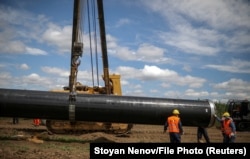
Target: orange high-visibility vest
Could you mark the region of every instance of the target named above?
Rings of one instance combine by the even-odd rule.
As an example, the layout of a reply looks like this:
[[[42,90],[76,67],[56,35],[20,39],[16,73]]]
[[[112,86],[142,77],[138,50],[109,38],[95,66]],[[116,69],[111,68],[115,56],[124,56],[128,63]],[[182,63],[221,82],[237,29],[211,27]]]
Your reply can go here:
[[[224,120],[223,122],[224,132],[227,136],[228,135],[232,133],[232,128],[230,126],[231,120]]]
[[[179,122],[180,118],[176,116],[170,116],[169,118],[168,116],[167,123],[168,121],[169,132],[179,133],[180,132],[178,124],[179,124]]]
[[[37,119],[33,119],[34,125],[39,126],[40,124],[40,119],[35,118]]]

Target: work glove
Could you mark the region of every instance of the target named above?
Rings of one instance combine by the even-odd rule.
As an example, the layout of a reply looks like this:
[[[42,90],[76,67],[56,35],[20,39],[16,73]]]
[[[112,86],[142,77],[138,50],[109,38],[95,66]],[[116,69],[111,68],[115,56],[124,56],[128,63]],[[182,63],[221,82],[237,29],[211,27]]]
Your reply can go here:
[[[233,132],[229,134],[229,136],[230,138],[235,136],[235,132],[234,134]]]

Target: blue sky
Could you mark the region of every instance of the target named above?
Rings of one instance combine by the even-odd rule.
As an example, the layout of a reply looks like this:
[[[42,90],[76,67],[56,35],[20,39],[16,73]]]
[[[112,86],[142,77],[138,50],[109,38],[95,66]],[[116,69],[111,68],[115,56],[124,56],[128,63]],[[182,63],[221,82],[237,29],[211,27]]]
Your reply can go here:
[[[250,99],[250,2],[243,0],[212,0],[206,1],[192,0],[104,0],[104,8],[107,44],[109,60],[110,73],[120,74],[123,95],[142,96],[168,98],[195,99],[207,99],[224,102],[230,99]],[[70,68],[70,57],[72,26],[73,0],[22,0],[1,0],[0,5],[0,88],[36,90],[43,90],[60,89],[68,84],[68,79]],[[92,86],[92,82],[88,22],[86,13],[83,24],[84,50],[78,74],[78,81],[85,85]],[[102,63],[99,44],[97,56],[100,76],[102,73]],[[98,69],[94,63],[94,71]],[[99,85],[104,85],[102,80]],[[97,84],[95,76],[95,84]]]

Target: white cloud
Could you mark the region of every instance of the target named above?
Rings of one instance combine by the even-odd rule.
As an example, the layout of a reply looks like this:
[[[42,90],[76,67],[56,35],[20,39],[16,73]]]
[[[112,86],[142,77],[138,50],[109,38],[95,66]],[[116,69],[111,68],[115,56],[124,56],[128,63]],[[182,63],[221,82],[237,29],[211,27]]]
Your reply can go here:
[[[170,98],[178,98],[176,99],[184,98],[184,94],[180,93],[182,92],[171,90],[167,91],[164,93],[164,95],[165,97]]]
[[[150,0],[141,1],[142,5],[145,5],[148,9],[161,15],[170,27],[170,31],[162,31],[159,35],[167,45],[170,45],[182,50],[183,52],[201,55],[215,55],[222,51],[227,51],[232,53],[241,51],[242,52],[249,52],[250,48],[249,43],[250,39],[249,35],[250,21],[250,8],[246,1],[234,1],[236,0],[223,1],[211,0],[203,2],[196,0],[186,0],[174,1],[156,0],[153,4]]]
[[[161,82],[161,86],[164,88],[168,88],[172,86],[170,85],[172,84],[163,82],[162,84]]]
[[[10,88],[11,87],[10,83],[11,85],[11,81],[14,82],[12,81],[13,79],[10,73],[9,72],[5,72],[1,71],[0,74],[0,88]]]
[[[216,84],[213,85],[214,88],[219,90],[223,90],[226,91],[225,96],[225,98],[230,99],[238,99],[236,98],[243,99],[247,99],[249,98],[250,90],[250,82],[240,79],[233,78],[227,81]]]
[[[33,55],[42,55],[46,54],[45,52],[38,48],[33,48],[28,46],[33,42],[38,42],[40,38],[40,34],[43,30],[44,25],[47,23],[47,19],[42,15],[34,15],[31,13],[23,10],[19,10],[8,6],[3,5],[1,6],[0,7],[0,19],[1,23],[0,24],[1,28],[0,37],[0,52],[3,53],[16,53],[23,54],[25,53]]]
[[[144,94],[142,90],[135,90],[132,92],[136,95],[140,95],[139,96],[143,94]]]
[[[182,69],[188,72],[191,72],[192,70],[190,66],[186,65],[184,65]]]
[[[234,73],[248,73],[249,75],[250,71],[250,65],[249,61],[242,60],[236,59],[235,59],[231,61],[227,64],[226,62],[222,65],[210,64],[205,66],[206,68],[210,68],[215,69],[221,71],[229,72]]]
[[[122,79],[121,80],[121,85],[125,86],[128,85],[129,85],[129,81]]]
[[[124,46],[120,46],[117,42],[117,39],[111,36],[112,35],[107,35],[107,46],[109,49],[109,54],[117,57],[122,60],[127,61],[140,61],[152,63],[173,63],[174,60],[170,58],[165,57],[164,53],[165,51],[165,49],[158,47],[148,43],[143,43],[139,45],[137,50],[132,50],[129,48]]]
[[[124,25],[126,25],[132,22],[128,19],[126,18],[122,18],[120,19],[119,20],[115,25],[115,27],[120,27]]]
[[[11,80],[8,81],[8,87],[6,88],[24,89],[31,90],[47,90],[52,83],[50,79],[45,77],[42,77],[35,73],[32,73],[26,76],[17,77],[15,76],[11,77]]]
[[[40,68],[42,69],[41,70],[49,75],[53,75],[51,76],[50,77],[54,79],[58,79],[57,84],[60,83],[62,84],[60,85],[68,85],[69,75],[70,75],[70,71],[65,69],[54,67],[44,66]],[[92,76],[91,71],[83,70],[78,70],[77,77],[77,82],[79,82],[83,84],[84,85],[92,86]],[[100,77],[99,77],[100,79],[102,78]],[[96,86],[96,83],[95,84]]]
[[[206,80],[202,78],[190,76],[191,75],[183,76],[179,75],[178,73],[172,70],[166,69],[162,69],[156,66],[151,66],[145,65],[143,69],[137,69],[130,67],[121,66],[117,68],[115,72],[117,72],[125,79],[135,79],[145,81],[149,81],[147,80],[154,81],[161,81],[165,83],[169,83],[168,85],[162,84],[166,87],[169,87],[170,82],[172,84],[182,86],[188,86],[193,88],[197,88],[202,87]]]
[[[144,44],[139,45],[139,47],[137,51],[136,50],[136,54],[137,58],[139,58],[143,61],[157,60],[161,61],[159,60],[164,57],[164,49],[157,47],[147,43],[142,43]]]
[[[44,78],[35,73],[33,73],[27,76],[23,76],[22,78],[23,82],[24,80],[26,84],[36,84],[43,83],[44,85],[44,82],[48,84],[49,83],[51,83],[45,79],[47,78]],[[46,81],[48,82],[45,82]]]
[[[235,78],[228,80],[228,81],[217,84],[216,84],[213,86],[217,89],[225,89],[231,91],[245,91],[250,92],[250,83],[246,81],[244,81],[241,79],[236,79]]]
[[[189,75],[185,76],[180,78],[174,79],[176,84],[179,85],[187,85],[188,83],[189,87],[195,88],[199,88],[203,86],[203,85],[206,81],[206,79],[201,78],[197,77],[193,77]]]
[[[237,32],[234,32],[233,36],[231,37],[227,37],[225,41],[226,48],[223,48],[226,50],[232,53],[239,52],[248,52],[246,53],[250,52],[250,42],[249,29],[247,30],[237,30]]]
[[[133,86],[135,85],[131,85],[129,90],[125,91],[123,91],[123,95],[136,96],[145,96],[146,95],[144,91],[140,89],[141,88],[135,89]]]
[[[65,86],[65,82],[66,83],[69,81],[59,77],[50,77],[40,76],[40,75],[36,73],[32,73],[27,75],[19,76],[13,76],[8,72],[1,72],[0,75],[0,86],[1,88],[16,89],[38,90],[48,91],[52,89],[62,89],[62,86]]]
[[[179,49],[184,52],[192,54],[203,55],[209,56],[214,55],[216,55],[220,50],[220,48],[218,48],[217,43],[224,37],[218,33],[214,31],[208,30],[204,28],[193,28],[189,26],[176,26],[175,31],[171,32],[160,32],[158,36],[162,39],[165,44],[173,46]]]
[[[162,79],[169,77],[174,77],[178,76],[176,72],[171,70],[166,69],[164,70],[163,70],[156,66],[151,66],[145,65],[143,69],[141,71],[142,75],[144,80],[156,79],[160,79],[164,80]]]
[[[41,70],[46,73],[59,76],[62,77],[69,77],[69,70],[65,70],[60,68],[55,67],[43,66],[45,67],[41,67]]]
[[[24,70],[28,70],[29,68],[30,67],[26,64],[24,63],[20,65],[20,69]]]
[[[196,91],[192,89],[189,89],[185,91],[185,95],[191,97],[199,98],[203,98],[209,96],[209,92],[205,91],[197,92]]]
[[[150,92],[153,93],[158,93],[160,91],[156,89],[151,89]]]
[[[205,23],[214,28],[217,28],[223,30],[227,29],[244,28],[250,28],[249,15],[249,6],[246,1],[234,1],[236,0],[223,1],[211,0],[202,2],[199,0],[183,0],[175,1],[155,0],[153,4],[150,0],[143,0],[142,3],[143,4],[153,11],[159,13],[163,16],[166,17],[169,23],[179,23],[184,21],[186,22],[185,18],[195,21]]]
[[[47,55],[47,52],[40,48],[44,48],[44,46],[54,46],[58,53],[70,52],[71,45],[71,41],[72,27],[70,26],[60,26],[51,22],[43,15],[35,15],[32,13],[14,8],[4,6],[0,8],[0,15],[1,13],[0,19],[2,22],[0,25],[2,29],[0,33],[0,53],[14,53],[36,55]],[[36,48],[32,47],[36,42]]]
[[[26,46],[27,54],[34,55],[47,55],[47,52],[37,48],[33,48],[27,47]]]
[[[1,54],[6,53],[17,54],[24,53],[26,49],[25,48],[25,44],[23,42],[14,40],[15,41],[8,41],[9,39],[7,38],[4,40],[5,37],[2,37],[0,36],[2,43],[0,43],[0,53],[3,53]]]
[[[138,84],[133,87],[136,89],[141,89],[143,87],[139,84]]]
[[[44,33],[43,33],[42,37],[44,41],[50,45],[55,46],[59,49],[59,51],[64,53],[66,52],[70,52],[71,45],[72,31],[72,26],[65,26],[61,27],[55,24],[51,23],[49,23],[48,27]]]

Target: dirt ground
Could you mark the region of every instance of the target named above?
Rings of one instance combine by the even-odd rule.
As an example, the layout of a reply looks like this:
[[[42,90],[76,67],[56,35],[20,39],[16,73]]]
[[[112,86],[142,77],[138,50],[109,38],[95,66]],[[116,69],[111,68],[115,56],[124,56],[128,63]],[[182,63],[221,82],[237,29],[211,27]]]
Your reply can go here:
[[[38,127],[34,127],[32,119],[19,119],[19,124],[12,124],[12,118],[0,118],[0,158],[3,159],[73,159],[89,158],[90,142],[104,142],[127,143],[169,143],[169,137],[167,133],[163,135],[163,126],[147,125],[137,125],[135,124],[130,134],[120,137],[113,134],[109,134],[101,132],[98,132],[82,134],[60,135],[56,134],[50,135],[47,131],[46,127],[42,125]],[[184,134],[182,137],[182,143],[197,143],[196,134],[197,128],[193,127],[184,127]],[[219,129],[213,127],[207,129],[211,142],[216,143],[220,143],[222,140],[222,136]],[[250,143],[250,132],[237,132],[236,143]]]

